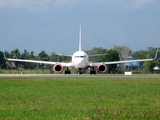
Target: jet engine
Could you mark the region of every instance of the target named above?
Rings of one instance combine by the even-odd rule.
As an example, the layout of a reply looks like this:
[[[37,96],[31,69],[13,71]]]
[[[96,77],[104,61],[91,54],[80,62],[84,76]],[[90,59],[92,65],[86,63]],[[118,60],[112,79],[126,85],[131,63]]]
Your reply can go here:
[[[64,67],[59,63],[58,63],[54,65],[52,70],[57,73],[62,73],[64,69]]]
[[[98,72],[103,73],[107,71],[108,69],[106,65],[102,63],[103,64],[99,64],[96,68]]]

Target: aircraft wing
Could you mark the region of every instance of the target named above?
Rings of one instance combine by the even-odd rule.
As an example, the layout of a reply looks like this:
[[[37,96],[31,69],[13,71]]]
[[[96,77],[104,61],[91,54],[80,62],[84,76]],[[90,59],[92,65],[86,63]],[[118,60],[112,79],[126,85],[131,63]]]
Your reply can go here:
[[[96,54],[94,55],[87,55],[90,57],[101,56],[107,55],[105,54]]]
[[[53,65],[59,63],[64,66],[68,67],[72,66],[72,63],[58,62],[46,61],[32,60],[19,59],[15,59],[7,58],[6,57],[4,53],[4,58],[9,61],[22,62],[36,63],[46,64],[50,64]]]
[[[61,56],[72,57],[72,55],[66,54],[57,54],[55,55]]]
[[[100,64],[102,64],[102,63],[107,65],[108,64],[114,64],[125,63],[134,62],[138,62],[151,61],[156,60],[158,53],[158,48],[157,50],[154,58],[150,59],[145,59],[131,60],[118,61],[104,62],[90,63],[90,66],[96,66]]]

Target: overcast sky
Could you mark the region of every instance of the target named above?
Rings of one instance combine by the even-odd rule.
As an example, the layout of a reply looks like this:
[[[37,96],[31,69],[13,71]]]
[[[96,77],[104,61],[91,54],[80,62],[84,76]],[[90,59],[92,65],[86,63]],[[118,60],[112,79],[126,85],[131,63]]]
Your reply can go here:
[[[160,0],[0,0],[0,52],[5,50],[9,52],[17,48],[22,52],[26,49],[29,52],[34,51],[36,55],[43,50],[49,54],[53,53],[51,52],[72,54],[74,52],[78,50],[79,26],[82,25],[82,50],[89,50],[95,47],[100,47],[110,49],[115,45],[122,46],[128,46],[133,51],[141,50],[145,50],[149,47],[160,47]]]

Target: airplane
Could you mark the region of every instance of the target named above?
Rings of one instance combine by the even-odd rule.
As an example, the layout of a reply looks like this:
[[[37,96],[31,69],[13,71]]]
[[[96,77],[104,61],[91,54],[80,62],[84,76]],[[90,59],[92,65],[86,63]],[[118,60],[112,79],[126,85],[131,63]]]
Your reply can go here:
[[[81,30],[81,26],[80,24],[79,39],[79,50],[77,51],[72,55],[67,55],[71,57],[71,62],[67,63],[63,62],[58,62],[46,61],[30,60],[20,59],[16,59],[6,58],[5,53],[4,54],[4,58],[9,61],[13,61],[26,62],[34,63],[49,64],[53,65],[53,66],[52,70],[56,73],[62,73],[64,71],[65,74],[71,74],[70,68],[74,68],[77,69],[79,74],[82,74],[82,71],[87,69],[90,68],[90,74],[96,74],[96,71],[100,72],[98,73],[103,73],[107,72],[107,65],[112,64],[126,63],[133,62],[151,61],[155,60],[157,58],[158,50],[157,48],[157,50],[154,58],[150,59],[146,59],[132,60],[119,61],[103,62],[99,62],[93,63],[89,62],[89,56],[86,52],[82,51],[82,47]],[[98,56],[103,54],[99,54],[97,55],[90,55],[93,56]]]

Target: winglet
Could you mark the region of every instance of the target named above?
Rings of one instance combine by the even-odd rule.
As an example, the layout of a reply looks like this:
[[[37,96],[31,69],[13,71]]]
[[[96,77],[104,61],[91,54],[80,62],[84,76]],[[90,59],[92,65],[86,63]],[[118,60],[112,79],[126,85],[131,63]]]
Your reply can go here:
[[[154,60],[158,59],[157,58],[158,53],[159,49],[157,48],[155,56],[153,59]]]
[[[81,25],[80,25],[79,38],[79,51],[81,51],[81,46],[82,42],[81,37]]]
[[[5,52],[3,52],[5,60],[6,59],[7,59],[5,55]]]

